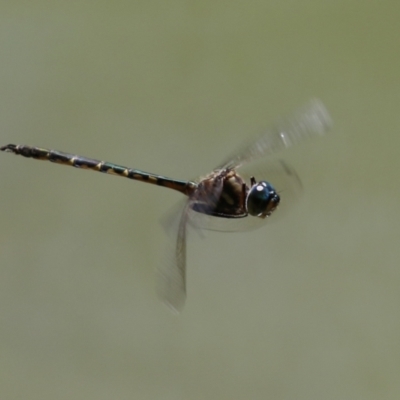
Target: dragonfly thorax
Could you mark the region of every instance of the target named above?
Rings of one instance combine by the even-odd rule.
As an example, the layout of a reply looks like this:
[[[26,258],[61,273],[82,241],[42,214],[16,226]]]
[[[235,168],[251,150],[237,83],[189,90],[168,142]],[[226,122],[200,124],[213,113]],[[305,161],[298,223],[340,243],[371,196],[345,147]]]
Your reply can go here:
[[[261,181],[257,183],[254,181],[251,188],[248,192],[246,200],[246,208],[249,215],[255,216],[263,218],[270,216],[272,212],[276,209],[280,201],[280,198],[271,184],[265,181]]]

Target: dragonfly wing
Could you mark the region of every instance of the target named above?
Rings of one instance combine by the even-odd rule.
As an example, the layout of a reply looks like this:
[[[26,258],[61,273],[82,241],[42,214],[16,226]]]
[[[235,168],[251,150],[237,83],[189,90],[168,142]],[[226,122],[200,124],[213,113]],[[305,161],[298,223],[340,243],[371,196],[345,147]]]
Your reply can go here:
[[[157,283],[157,290],[160,300],[175,313],[178,314],[182,311],[186,297],[186,238],[187,210],[189,206],[188,201],[184,207],[180,207],[180,212],[178,216],[174,211],[172,218],[171,216],[163,223],[170,234],[177,232],[177,238],[173,249],[168,249],[168,253],[167,257],[162,265],[158,270]]]
[[[276,153],[311,138],[325,134],[329,129],[332,123],[328,112],[323,104],[320,100],[314,99],[288,117],[278,122],[275,127],[263,134],[255,140],[253,140],[242,146],[240,150],[224,162],[219,168],[237,168],[262,157]]]

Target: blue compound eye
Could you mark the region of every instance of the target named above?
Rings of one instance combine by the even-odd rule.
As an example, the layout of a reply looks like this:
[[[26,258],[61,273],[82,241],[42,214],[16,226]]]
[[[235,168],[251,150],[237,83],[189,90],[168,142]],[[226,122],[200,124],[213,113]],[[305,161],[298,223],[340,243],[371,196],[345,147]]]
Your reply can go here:
[[[265,181],[261,181],[254,184],[249,191],[246,201],[246,206],[248,214],[259,217],[264,218],[268,216],[275,210],[278,205],[280,201],[280,197],[276,192],[272,185]]]

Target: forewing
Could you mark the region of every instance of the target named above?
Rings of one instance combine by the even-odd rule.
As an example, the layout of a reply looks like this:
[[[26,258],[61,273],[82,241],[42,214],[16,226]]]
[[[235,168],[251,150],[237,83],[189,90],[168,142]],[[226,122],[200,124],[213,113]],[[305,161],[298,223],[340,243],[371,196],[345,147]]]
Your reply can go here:
[[[320,100],[314,99],[288,117],[278,122],[275,127],[269,130],[256,139],[249,142],[240,148],[241,149],[223,163],[219,168],[236,168],[263,157],[276,153],[301,142],[326,133],[329,129],[331,125],[331,119],[328,112],[323,104]]]

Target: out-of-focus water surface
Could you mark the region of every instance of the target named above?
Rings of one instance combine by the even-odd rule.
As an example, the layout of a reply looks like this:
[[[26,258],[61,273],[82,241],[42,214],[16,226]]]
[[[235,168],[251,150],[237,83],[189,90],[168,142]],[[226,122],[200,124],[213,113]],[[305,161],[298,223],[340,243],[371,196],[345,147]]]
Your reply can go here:
[[[158,302],[154,290],[154,269],[163,258],[166,241],[159,219],[182,197],[165,189],[0,153],[0,398],[5,399],[316,399],[398,399],[400,395],[400,262],[399,233],[400,106],[399,1],[367,2],[348,1],[158,2],[127,1],[97,2],[84,0],[77,2],[18,2],[3,4],[0,16],[0,144],[21,143],[59,149],[183,179],[208,172],[244,140],[315,95],[323,100],[336,123],[331,134],[281,154],[301,175],[305,194],[289,213],[257,231],[237,234],[211,233],[202,240],[194,235],[188,246],[188,300],[182,316],[174,317]]]

